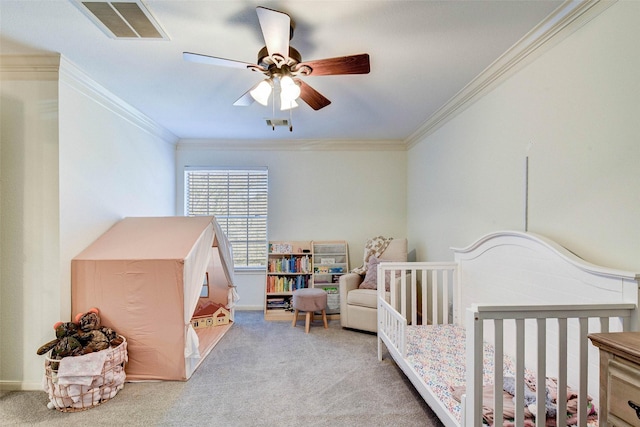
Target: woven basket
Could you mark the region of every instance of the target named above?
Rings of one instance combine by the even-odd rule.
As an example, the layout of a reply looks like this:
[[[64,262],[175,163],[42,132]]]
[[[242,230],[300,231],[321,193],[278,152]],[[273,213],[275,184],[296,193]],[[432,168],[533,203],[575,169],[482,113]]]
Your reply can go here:
[[[50,402],[47,407],[64,412],[73,412],[82,411],[98,405],[111,399],[123,388],[126,376],[124,368],[128,359],[126,338],[122,337],[123,341],[118,347],[101,350],[107,353],[101,374],[92,377],[91,385],[75,384],[59,384],[58,377],[58,370],[59,360],[52,359],[47,356],[45,360],[45,380],[44,389],[48,394]]]

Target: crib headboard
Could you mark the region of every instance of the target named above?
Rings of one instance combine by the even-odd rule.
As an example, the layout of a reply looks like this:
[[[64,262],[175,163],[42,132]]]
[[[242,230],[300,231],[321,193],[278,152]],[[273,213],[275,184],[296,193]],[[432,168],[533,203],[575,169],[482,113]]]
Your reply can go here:
[[[531,233],[512,231],[503,231],[488,234],[466,248],[452,248],[458,267],[457,287],[454,291],[454,321],[464,325],[464,309],[474,304],[490,304],[494,305],[517,304],[539,305],[562,304],[629,303],[638,305],[640,276],[634,273],[597,266],[585,261],[558,244],[542,236]],[[631,330],[639,330],[638,310],[631,320]]]

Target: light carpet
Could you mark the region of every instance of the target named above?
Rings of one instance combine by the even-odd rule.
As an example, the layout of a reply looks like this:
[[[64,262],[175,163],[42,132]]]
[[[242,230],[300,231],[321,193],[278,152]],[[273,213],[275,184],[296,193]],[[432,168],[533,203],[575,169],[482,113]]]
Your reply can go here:
[[[35,425],[62,425],[193,426],[438,426],[442,425],[387,353],[381,363],[377,359],[376,335],[341,328],[338,320],[330,321],[328,330],[323,328],[320,320],[313,323],[309,334],[305,334],[303,316],[295,329],[290,322],[267,322],[260,311],[236,311],[236,322],[203,362],[189,380],[184,382],[167,381],[159,382],[129,383],[111,400],[82,412],[66,413],[47,409],[48,397],[44,391],[4,392],[0,394],[0,425],[22,426]]]

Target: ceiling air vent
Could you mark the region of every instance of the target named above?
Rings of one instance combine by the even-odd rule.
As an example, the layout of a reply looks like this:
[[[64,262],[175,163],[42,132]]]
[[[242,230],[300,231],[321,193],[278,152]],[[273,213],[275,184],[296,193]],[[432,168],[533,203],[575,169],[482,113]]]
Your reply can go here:
[[[150,39],[154,40],[163,39],[169,39],[166,33],[162,29],[149,10],[141,0],[129,1],[123,1],[73,0],[80,10],[87,16],[104,32],[110,37],[117,39]]]

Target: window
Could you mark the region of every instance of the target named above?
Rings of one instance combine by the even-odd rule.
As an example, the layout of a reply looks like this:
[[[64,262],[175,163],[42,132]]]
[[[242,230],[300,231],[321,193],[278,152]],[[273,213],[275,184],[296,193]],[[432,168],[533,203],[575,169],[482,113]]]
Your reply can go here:
[[[185,216],[214,215],[232,245],[235,268],[265,268],[267,253],[267,226],[268,172],[266,168],[256,169],[224,169],[186,168],[185,173]]]

